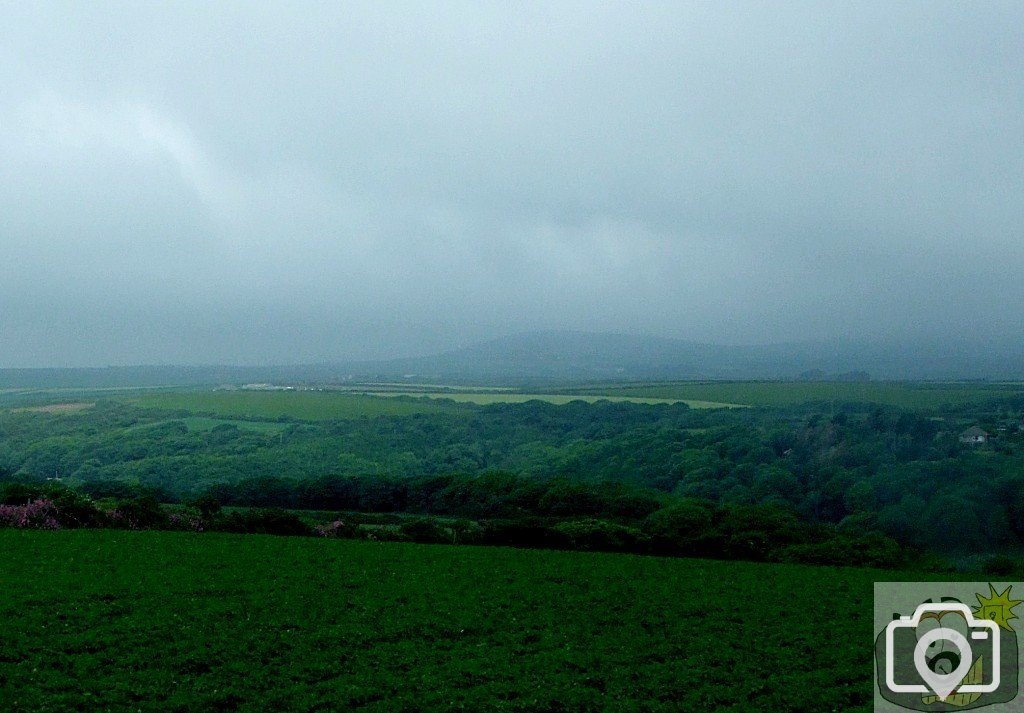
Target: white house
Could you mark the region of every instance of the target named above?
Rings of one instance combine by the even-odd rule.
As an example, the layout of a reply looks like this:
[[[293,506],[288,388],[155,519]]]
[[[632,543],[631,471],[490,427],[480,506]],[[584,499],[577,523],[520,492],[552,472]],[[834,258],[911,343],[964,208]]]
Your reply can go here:
[[[961,443],[970,444],[982,444],[987,442],[990,434],[977,426],[973,426],[961,433],[959,439]]]

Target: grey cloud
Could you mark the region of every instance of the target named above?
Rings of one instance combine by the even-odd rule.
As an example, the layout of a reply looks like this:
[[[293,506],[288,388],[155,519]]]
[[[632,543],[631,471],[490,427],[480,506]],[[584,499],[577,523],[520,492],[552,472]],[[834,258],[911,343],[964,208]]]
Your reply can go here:
[[[1024,12],[1018,3],[693,4],[273,3],[178,3],[159,6],[106,2],[6,6],[0,62],[0,365],[305,361],[426,351],[521,329],[556,328],[632,331],[731,343],[842,337],[1004,337],[1015,329],[1024,303],[1021,187],[1024,177],[1024,52],[1018,38]]]

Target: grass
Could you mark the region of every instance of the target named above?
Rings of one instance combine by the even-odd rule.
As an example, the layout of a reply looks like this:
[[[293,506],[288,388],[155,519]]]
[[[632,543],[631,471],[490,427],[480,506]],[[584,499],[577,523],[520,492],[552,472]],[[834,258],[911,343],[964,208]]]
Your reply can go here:
[[[439,709],[490,710],[870,710],[872,585],[875,579],[920,579],[920,575],[866,570],[670,559],[622,555],[214,534],[104,531],[43,532],[0,530],[0,617],[0,699],[10,711],[123,710],[195,711],[346,710],[359,707],[372,711]]]
[[[457,405],[437,402],[416,402],[375,397],[366,395],[308,391],[268,392],[249,391],[196,391],[147,394],[131,398],[132,402],[142,407],[172,410],[183,410],[198,414],[212,414],[217,416],[268,419],[288,417],[306,420],[327,420],[365,417],[448,413],[459,410]]]
[[[285,417],[307,420],[349,419],[363,417],[450,413],[459,413],[467,404],[523,403],[534,399],[562,405],[576,400],[591,402],[602,400],[648,404],[686,403],[692,408],[715,408],[749,406],[782,407],[814,402],[857,402],[917,409],[934,409],[942,406],[984,402],[998,397],[1024,393],[1024,384],[1002,384],[900,382],[669,382],[645,384],[609,384],[571,389],[554,389],[549,393],[527,393],[505,390],[398,390],[392,384],[368,385],[362,393],[351,391],[189,391],[134,394],[122,397],[144,407],[188,411],[194,414],[227,418],[274,419]]]
[[[859,402],[910,408],[937,408],[946,404],[957,405],[981,402],[1002,396],[1024,393],[1022,384],[1003,384],[899,382],[675,382],[671,383],[628,385],[602,385],[575,390],[571,393],[610,395],[648,398],[698,400],[755,406],[789,406],[812,402]]]

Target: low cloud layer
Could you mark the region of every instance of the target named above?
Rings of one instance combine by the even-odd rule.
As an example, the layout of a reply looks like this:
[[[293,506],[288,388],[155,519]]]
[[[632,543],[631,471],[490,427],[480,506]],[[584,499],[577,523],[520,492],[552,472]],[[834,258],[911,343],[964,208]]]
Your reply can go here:
[[[839,338],[1005,339],[1013,336],[1024,310],[1024,46],[1018,41],[1024,10],[1019,3],[732,4],[502,4],[176,3],[164,6],[109,2],[8,7],[0,62],[0,367],[182,362],[281,363],[422,353],[514,331],[555,328],[648,333],[710,342],[747,343]]]

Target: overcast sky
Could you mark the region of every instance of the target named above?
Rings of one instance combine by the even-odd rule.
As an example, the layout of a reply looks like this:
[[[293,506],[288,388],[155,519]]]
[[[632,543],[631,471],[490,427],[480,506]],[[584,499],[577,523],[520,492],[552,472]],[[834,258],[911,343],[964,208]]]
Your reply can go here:
[[[1024,305],[1024,3],[579,3],[289,3],[2,3],[0,28],[0,366],[87,365],[142,363],[287,363],[419,353],[529,329],[566,329],[645,333],[709,342],[754,343],[838,338],[1019,336]]]

